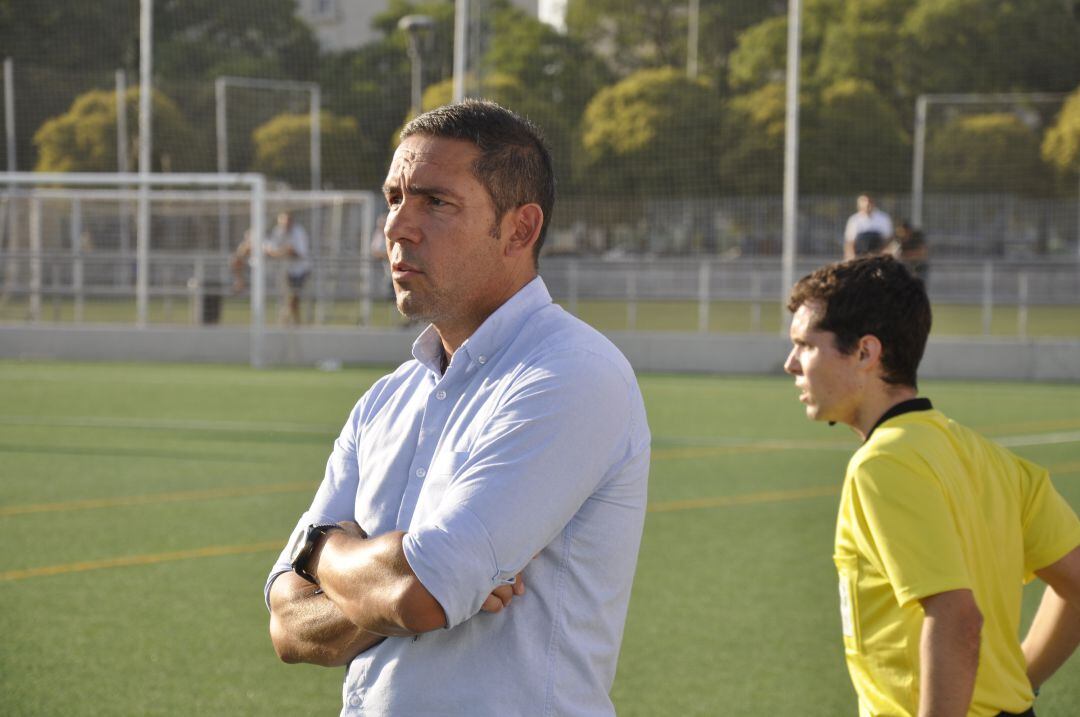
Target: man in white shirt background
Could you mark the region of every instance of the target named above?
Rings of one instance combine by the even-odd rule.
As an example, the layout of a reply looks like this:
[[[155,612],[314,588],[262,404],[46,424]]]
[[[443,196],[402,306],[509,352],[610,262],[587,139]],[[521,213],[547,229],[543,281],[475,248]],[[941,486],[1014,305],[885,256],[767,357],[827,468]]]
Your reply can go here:
[[[850,259],[857,256],[879,252],[893,236],[893,225],[889,215],[877,207],[873,195],[863,191],[857,198],[857,211],[848,218],[844,233],[844,259]]]

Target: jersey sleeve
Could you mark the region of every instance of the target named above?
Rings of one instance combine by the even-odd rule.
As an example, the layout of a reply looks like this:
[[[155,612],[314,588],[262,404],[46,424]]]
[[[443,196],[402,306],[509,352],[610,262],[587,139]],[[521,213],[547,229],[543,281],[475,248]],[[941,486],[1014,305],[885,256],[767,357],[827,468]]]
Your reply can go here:
[[[866,555],[887,578],[900,606],[946,591],[972,588],[972,580],[965,561],[955,515],[945,491],[932,474],[911,469],[895,457],[875,456],[854,467],[852,477],[852,497],[862,533]]]
[[[1015,457],[1023,474],[1024,496],[1022,518],[1024,546],[1025,572],[1030,580],[1035,571],[1054,563],[1080,544],[1080,520],[1067,502],[1054,487],[1046,469],[1022,458]]]

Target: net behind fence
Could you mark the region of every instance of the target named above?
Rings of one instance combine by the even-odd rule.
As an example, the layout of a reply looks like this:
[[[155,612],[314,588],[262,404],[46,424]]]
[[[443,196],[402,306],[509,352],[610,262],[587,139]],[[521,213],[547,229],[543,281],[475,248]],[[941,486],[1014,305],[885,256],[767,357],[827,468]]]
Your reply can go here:
[[[542,126],[554,153],[559,193],[544,260],[598,257],[657,268],[659,258],[737,262],[780,261],[788,3],[753,0],[457,0],[314,0],[239,2],[154,4],[152,170],[163,173],[253,172],[265,175],[270,191],[378,192],[400,128],[411,115],[414,91],[427,109],[453,100],[456,64],[465,96],[491,97]],[[841,257],[845,224],[865,190],[897,225],[906,219],[922,232],[932,262],[1077,263],[1080,252],[1080,28],[1073,3],[1049,0],[1007,4],[978,0],[980,23],[971,23],[968,5],[935,0],[823,1],[802,4],[797,252],[817,263]],[[138,167],[139,2],[120,0],[91,4],[64,1],[27,4],[0,19],[0,45],[8,55],[1,162],[9,171],[120,172]],[[152,282],[160,291],[149,320],[176,321],[190,304],[195,252],[204,256],[199,284],[233,281],[227,257],[244,236],[243,202],[169,203],[155,200]],[[70,252],[82,241],[83,319],[94,316],[89,290],[119,317],[130,311],[134,221],[128,198],[81,197],[79,210],[41,195],[43,242]],[[4,319],[74,315],[74,259],[41,264],[41,307],[29,300],[28,200],[11,196],[5,205],[22,226],[20,243],[6,245]],[[321,262],[334,251],[335,209],[312,198],[295,206],[318,254],[302,312],[305,323],[365,320],[348,312],[358,289],[342,258],[339,277]],[[359,226],[344,209],[341,254],[357,250],[347,237],[374,230],[376,210]],[[221,322],[243,321],[243,300],[223,293]],[[455,57],[455,11],[467,13],[465,42]],[[711,285],[721,294],[736,289],[724,275]],[[271,299],[289,292],[270,281]],[[401,24],[409,14],[426,20]]]

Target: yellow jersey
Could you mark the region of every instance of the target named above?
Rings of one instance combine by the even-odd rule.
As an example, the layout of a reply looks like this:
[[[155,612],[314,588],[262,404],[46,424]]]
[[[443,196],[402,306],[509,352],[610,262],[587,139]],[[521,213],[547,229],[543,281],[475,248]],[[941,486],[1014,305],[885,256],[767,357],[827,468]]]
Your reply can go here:
[[[1002,711],[1022,713],[1034,700],[1019,642],[1022,584],[1034,578],[1034,571],[1052,564],[1080,544],[1080,519],[1052,486],[1047,471],[936,412],[924,398],[894,407],[850,460],[844,482],[837,524],[834,558],[839,575],[842,627],[847,665],[858,696],[861,715],[917,715],[919,702],[920,640],[924,614],[919,599],[955,589],[971,589],[984,619],[977,677],[969,716],[990,717]]]

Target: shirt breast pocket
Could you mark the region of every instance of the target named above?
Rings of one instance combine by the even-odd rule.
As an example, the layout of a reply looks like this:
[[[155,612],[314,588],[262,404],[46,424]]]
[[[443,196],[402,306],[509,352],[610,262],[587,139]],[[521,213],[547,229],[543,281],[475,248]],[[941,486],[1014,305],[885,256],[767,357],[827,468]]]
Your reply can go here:
[[[858,591],[859,577],[859,560],[857,555],[834,555],[834,562],[837,567],[841,623],[844,643],[846,651],[852,653],[861,653],[862,649],[860,629]]]

